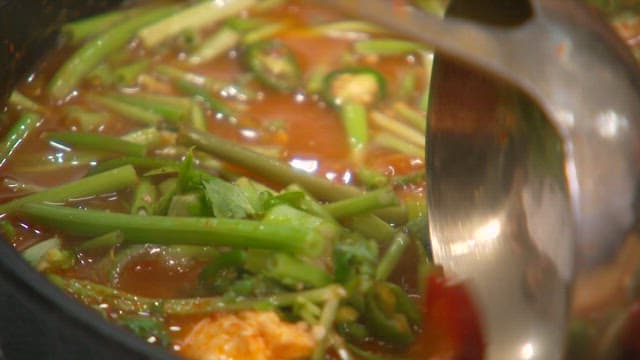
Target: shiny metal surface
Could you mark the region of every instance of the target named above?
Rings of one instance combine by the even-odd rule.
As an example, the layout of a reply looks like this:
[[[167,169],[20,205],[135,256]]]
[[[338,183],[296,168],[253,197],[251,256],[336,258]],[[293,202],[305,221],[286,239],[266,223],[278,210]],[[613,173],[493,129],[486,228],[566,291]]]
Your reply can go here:
[[[569,288],[576,271],[584,271],[611,258],[635,219],[639,161],[640,82],[637,69],[628,51],[604,22],[581,3],[569,0],[534,0],[530,2],[531,17],[523,23],[506,28],[449,18],[444,21],[415,11],[400,9],[383,0],[323,1],[397,31],[411,38],[430,44],[449,59],[435,66],[427,134],[428,194],[432,246],[435,259],[444,266],[448,276],[468,282],[483,319],[488,359],[556,359],[562,357]],[[467,66],[472,66],[492,76],[470,72]]]

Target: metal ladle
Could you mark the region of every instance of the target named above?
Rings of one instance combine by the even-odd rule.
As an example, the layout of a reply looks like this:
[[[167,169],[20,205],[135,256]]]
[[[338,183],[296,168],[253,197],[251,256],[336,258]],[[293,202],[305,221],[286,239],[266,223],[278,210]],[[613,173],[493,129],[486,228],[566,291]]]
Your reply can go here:
[[[440,19],[415,10],[394,6],[391,0],[327,0],[322,2],[350,14],[382,25],[410,38],[431,45],[448,60],[435,64],[427,136],[427,183],[431,244],[434,258],[451,278],[466,281],[483,321],[487,359],[557,359],[563,356],[570,287],[576,271],[587,271],[612,258],[637,216],[635,206],[638,186],[640,99],[640,79],[636,65],[628,50],[605,22],[584,4],[572,0],[488,1],[497,6],[525,6],[530,15],[524,22],[507,27],[499,26],[500,18],[491,25],[455,18]],[[483,71],[483,75],[468,70],[468,65]]]

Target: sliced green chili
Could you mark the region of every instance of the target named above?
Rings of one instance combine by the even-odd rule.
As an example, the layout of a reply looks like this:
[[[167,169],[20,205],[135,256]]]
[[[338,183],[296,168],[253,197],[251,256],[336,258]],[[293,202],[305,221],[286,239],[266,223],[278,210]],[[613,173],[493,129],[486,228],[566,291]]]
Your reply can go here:
[[[253,43],[246,48],[244,56],[246,65],[256,76],[261,81],[265,84],[277,90],[284,91],[292,91],[298,88],[301,83],[301,73],[300,68],[293,52],[282,42],[273,40],[267,40]]]

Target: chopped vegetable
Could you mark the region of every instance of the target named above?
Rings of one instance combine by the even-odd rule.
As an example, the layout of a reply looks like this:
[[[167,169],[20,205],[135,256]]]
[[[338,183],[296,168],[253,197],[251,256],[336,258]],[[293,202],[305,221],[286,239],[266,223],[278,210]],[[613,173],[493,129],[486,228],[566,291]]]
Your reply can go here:
[[[278,41],[266,40],[268,41],[261,41],[250,44],[245,50],[245,62],[250,70],[255,74],[257,78],[265,84],[277,90],[284,91],[293,91],[301,84],[301,76],[300,69],[294,54],[286,45]]]
[[[359,68],[353,68],[343,69],[332,72],[325,77],[324,96],[326,101],[335,106],[339,107],[347,103],[366,105],[370,105],[385,97],[386,91],[386,82],[383,76],[378,72],[370,68],[361,67]]]
[[[161,43],[161,42],[186,30],[197,29],[206,26],[234,15],[252,6],[256,0],[240,0],[210,1],[208,0],[200,2],[176,12],[167,18],[145,27],[138,31],[138,36],[146,47],[153,47]]]
[[[163,18],[176,11],[176,6],[164,6],[159,8],[151,10],[115,26],[84,45],[71,57],[64,64],[53,77],[49,85],[49,92],[54,99],[61,100],[67,97],[87,74],[91,71],[109,54],[116,51],[128,42],[139,28]]]
[[[5,164],[9,158],[9,157],[26,138],[40,123],[42,119],[38,114],[32,113],[25,113],[13,126],[5,136],[1,144],[0,151],[0,166]]]

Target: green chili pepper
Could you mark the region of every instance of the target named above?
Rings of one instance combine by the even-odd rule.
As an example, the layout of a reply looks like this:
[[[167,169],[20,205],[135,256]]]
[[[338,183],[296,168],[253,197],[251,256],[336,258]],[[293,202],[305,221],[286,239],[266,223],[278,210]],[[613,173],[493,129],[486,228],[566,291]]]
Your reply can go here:
[[[246,48],[245,55],[245,60],[248,67],[256,76],[260,81],[269,86],[281,91],[292,91],[299,87],[302,79],[299,65],[292,51],[286,45],[281,42],[272,40],[254,42]]]
[[[401,347],[406,347],[414,341],[415,337],[412,328],[420,323],[420,314],[414,305],[403,290],[396,285],[386,282],[379,282],[374,284],[366,297],[367,316],[365,321],[374,336],[380,340],[392,346]]]

